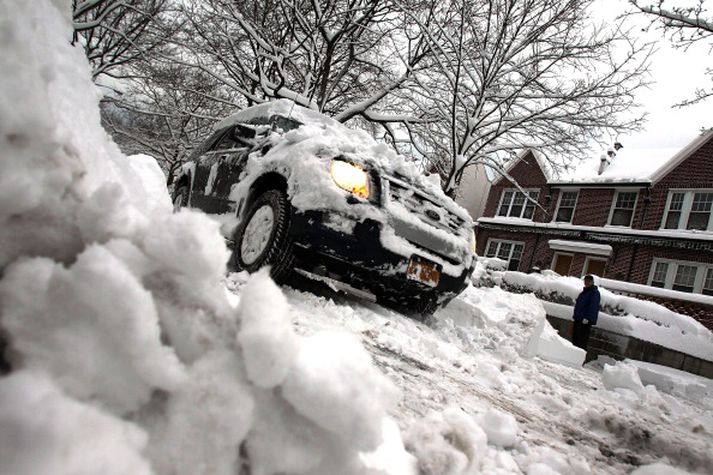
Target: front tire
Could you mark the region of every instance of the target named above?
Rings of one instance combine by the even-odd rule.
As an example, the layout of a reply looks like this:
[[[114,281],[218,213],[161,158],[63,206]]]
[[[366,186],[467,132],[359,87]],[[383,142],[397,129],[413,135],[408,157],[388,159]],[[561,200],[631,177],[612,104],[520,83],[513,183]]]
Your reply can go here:
[[[289,233],[290,221],[290,206],[285,192],[280,190],[268,190],[258,197],[247,212],[246,218],[240,225],[236,231],[233,258],[235,267],[239,270],[245,270],[252,273],[265,266],[271,266],[270,275],[276,282],[285,283],[291,274],[294,261],[293,246]]]

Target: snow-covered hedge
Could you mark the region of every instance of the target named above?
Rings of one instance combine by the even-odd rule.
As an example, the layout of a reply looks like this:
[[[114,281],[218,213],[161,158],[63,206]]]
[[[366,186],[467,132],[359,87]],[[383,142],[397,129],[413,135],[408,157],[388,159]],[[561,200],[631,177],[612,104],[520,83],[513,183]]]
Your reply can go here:
[[[647,341],[697,357],[713,361],[713,333],[694,318],[676,313],[659,304],[613,293],[605,288],[600,287],[601,300],[598,326],[607,330]],[[491,271],[483,274],[480,279],[474,280],[475,285],[491,286],[491,281],[506,291],[517,293],[533,293],[539,299],[543,301],[549,314],[570,320],[576,298],[584,287],[580,278],[560,276],[550,271],[528,274],[511,271]],[[600,282],[595,276],[595,284]]]

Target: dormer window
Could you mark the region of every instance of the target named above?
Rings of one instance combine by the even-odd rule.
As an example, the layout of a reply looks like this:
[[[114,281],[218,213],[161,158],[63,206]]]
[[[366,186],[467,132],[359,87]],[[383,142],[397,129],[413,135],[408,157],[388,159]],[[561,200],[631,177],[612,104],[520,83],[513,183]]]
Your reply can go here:
[[[690,230],[713,231],[713,221],[711,217],[713,205],[713,190],[697,190],[687,191],[683,190],[681,191],[673,191],[669,193],[667,205],[662,224],[662,229],[677,229]]]
[[[555,217],[555,221],[571,223],[573,218],[575,208],[578,196],[578,191],[564,191],[560,193],[557,211]]]
[[[631,227],[634,212],[638,196],[638,192],[627,192],[617,191],[614,198],[614,203],[610,217],[609,224],[615,226],[620,226]]]
[[[502,194],[498,210],[497,216],[522,218],[531,220],[534,214],[535,204],[539,197],[539,191],[527,191],[529,198],[521,191],[514,189],[505,189]]]

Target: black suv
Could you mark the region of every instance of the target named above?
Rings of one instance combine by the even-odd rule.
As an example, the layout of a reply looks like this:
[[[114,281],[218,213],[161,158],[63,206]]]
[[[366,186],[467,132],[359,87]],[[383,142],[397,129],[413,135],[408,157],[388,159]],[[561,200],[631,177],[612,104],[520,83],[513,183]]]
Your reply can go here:
[[[465,288],[472,270],[475,244],[471,218],[411,163],[383,144],[378,144],[364,132],[352,130],[323,115],[282,100],[248,108],[220,122],[211,137],[195,150],[190,160],[181,168],[173,195],[174,207],[191,206],[213,214],[233,214],[238,222],[233,238],[235,267],[252,272],[269,264],[274,280],[283,281],[298,272],[313,278],[335,280],[375,296],[377,300],[416,313],[429,314],[452,299]]]

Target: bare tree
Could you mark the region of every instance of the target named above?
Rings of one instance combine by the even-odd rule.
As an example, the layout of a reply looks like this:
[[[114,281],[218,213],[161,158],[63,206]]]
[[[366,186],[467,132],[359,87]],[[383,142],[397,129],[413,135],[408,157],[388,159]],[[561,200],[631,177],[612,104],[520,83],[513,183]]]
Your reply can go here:
[[[630,0],[630,4],[634,6],[636,12],[645,14],[651,17],[652,24],[659,27],[669,34],[672,41],[675,46],[685,49],[696,43],[703,42],[713,47],[711,42],[713,35],[713,13],[707,9],[705,0],[699,0],[692,5],[689,1],[688,6],[678,6],[664,7],[664,1],[660,0],[653,4],[636,0]],[[677,105],[682,106],[694,104],[704,100],[713,95],[713,89],[698,88],[695,92],[693,98],[682,102]],[[713,68],[708,68],[707,73],[713,81]]]
[[[105,98],[102,105],[103,123],[126,154],[145,153],[155,157],[167,176],[167,183],[171,184],[176,171],[187,159],[196,143],[209,134],[214,123],[234,109],[233,103],[221,96],[220,84],[198,71],[189,71],[177,64],[154,62],[135,64],[133,72],[135,76],[126,92]]]
[[[128,69],[125,67],[137,61],[146,59],[148,53],[162,45],[169,34],[161,23],[161,15],[167,10],[168,0],[72,0],[74,29],[73,42],[81,44],[92,67],[92,76],[94,80],[103,75],[122,78],[126,76]]]
[[[384,119],[379,113],[388,108],[387,96],[408,83],[425,52],[424,43],[417,40],[398,45],[394,43],[400,23],[391,0],[208,0],[200,4],[184,5],[183,10],[193,28],[186,35],[174,38],[175,43],[191,53],[180,60],[185,66],[199,69],[210,74],[236,95],[236,103],[252,104],[275,98],[289,98],[304,106],[322,111],[344,122],[357,116]]]
[[[451,193],[456,189],[466,167],[481,163],[503,172],[503,162],[526,148],[537,150],[555,172],[584,155],[590,140],[602,140],[606,135],[638,127],[642,118],[631,114],[635,91],[645,84],[649,45],[635,45],[626,31],[615,25],[607,28],[593,24],[586,13],[591,1],[529,0],[458,0],[450,1],[424,0],[416,7],[414,3],[403,4],[403,8],[420,30],[418,34],[427,40],[430,54],[427,65],[414,76],[420,88],[412,98],[419,108],[411,115],[429,119],[416,124],[404,122],[411,141],[432,169],[442,174],[444,191]]]

